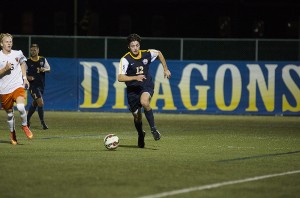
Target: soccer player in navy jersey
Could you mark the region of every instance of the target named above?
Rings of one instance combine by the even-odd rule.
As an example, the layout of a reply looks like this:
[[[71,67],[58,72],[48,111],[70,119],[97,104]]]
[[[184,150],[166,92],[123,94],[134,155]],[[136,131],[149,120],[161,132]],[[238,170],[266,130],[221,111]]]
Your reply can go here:
[[[27,78],[29,81],[31,86],[30,86],[29,90],[31,95],[33,99],[32,103],[29,108],[27,116],[27,120],[28,124],[26,125],[30,126],[30,121],[31,117],[36,110],[36,108],[38,109],[38,113],[41,124],[44,130],[48,129],[48,127],[45,122],[44,119],[44,103],[43,98],[45,83],[45,74],[46,72],[50,72],[50,66],[45,57],[41,56],[39,56],[39,48],[38,44],[32,44],[30,48],[30,52],[31,56],[27,60],[26,65],[27,63]]]
[[[171,78],[171,73],[168,69],[165,58],[162,53],[158,50],[153,49],[145,50],[140,50],[141,38],[138,34],[130,34],[127,38],[129,52],[124,55],[121,59],[119,68],[118,81],[121,82],[125,82],[127,89],[127,97],[129,106],[131,111],[134,118],[134,124],[136,129],[138,133],[138,147],[144,148],[145,144],[144,140],[145,134],[142,125],[142,112],[141,108],[143,107],[145,116],[150,126],[150,129],[153,136],[154,140],[158,140],[162,137],[155,125],[154,117],[150,103],[151,98],[154,92],[154,83],[151,75],[149,71],[149,67],[151,63],[157,58],[159,59],[163,67],[164,71],[164,77]]]

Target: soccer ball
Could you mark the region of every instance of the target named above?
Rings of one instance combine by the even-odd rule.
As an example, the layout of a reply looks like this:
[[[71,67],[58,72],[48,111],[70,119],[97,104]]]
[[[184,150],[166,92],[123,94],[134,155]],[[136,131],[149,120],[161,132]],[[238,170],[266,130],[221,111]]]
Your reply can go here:
[[[105,136],[104,141],[104,145],[108,150],[112,150],[116,149],[119,145],[119,139],[117,135],[113,134],[109,134]]]

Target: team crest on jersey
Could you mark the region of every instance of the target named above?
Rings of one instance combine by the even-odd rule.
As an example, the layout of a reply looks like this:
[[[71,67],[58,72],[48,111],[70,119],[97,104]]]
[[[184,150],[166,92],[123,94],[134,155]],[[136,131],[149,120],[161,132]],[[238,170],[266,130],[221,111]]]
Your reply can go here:
[[[19,58],[17,57],[15,58],[16,62],[19,62]]]
[[[143,59],[143,61],[142,61],[144,65],[147,65],[148,61],[147,59]]]
[[[40,64],[41,68],[44,64],[44,62],[41,61]]]

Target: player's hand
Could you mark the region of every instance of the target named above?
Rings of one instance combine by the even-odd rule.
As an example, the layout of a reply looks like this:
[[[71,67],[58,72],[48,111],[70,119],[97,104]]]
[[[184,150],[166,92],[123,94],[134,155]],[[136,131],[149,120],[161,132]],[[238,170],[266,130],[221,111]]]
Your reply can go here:
[[[165,70],[167,71],[164,71],[164,78],[166,78],[167,76],[168,79],[171,78],[171,72],[169,70]]]
[[[7,62],[5,67],[5,71],[7,71],[11,70],[11,69],[13,66],[11,63]]]
[[[27,76],[28,81],[33,81],[35,78],[32,76]]]
[[[145,75],[138,75],[136,80],[141,82],[145,79],[146,79]]]
[[[25,89],[29,89],[30,85],[30,84],[26,78],[25,77],[23,85]]]
[[[45,72],[45,68],[41,67],[40,69],[39,67],[39,72]]]

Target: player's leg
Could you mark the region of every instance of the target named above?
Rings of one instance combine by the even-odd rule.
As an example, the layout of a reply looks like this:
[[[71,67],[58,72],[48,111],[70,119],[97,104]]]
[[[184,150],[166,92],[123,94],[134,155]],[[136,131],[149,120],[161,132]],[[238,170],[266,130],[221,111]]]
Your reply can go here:
[[[27,126],[30,127],[30,120],[32,116],[36,110],[37,104],[35,100],[33,100],[29,108],[27,115]]]
[[[12,94],[6,94],[4,95],[0,95],[1,99],[1,103],[2,108],[6,111],[7,115],[7,121],[9,128],[10,132],[9,132],[11,143],[11,144],[15,145],[18,144],[16,136],[15,127],[15,122],[13,109],[13,105],[14,103],[12,98]]]
[[[41,124],[44,130],[48,129],[48,127],[45,122],[44,119],[44,103],[42,95],[43,95],[43,89],[42,89],[38,87],[31,87],[30,92],[33,99],[34,100],[31,105],[29,109],[27,118],[28,122],[29,125],[30,123],[30,119],[34,112],[35,112],[36,108],[38,109],[38,113]]]
[[[5,112],[7,112],[7,121],[9,126],[10,132],[10,136],[11,144],[15,145],[18,144],[16,136],[15,127],[15,122],[13,109],[9,109]]]
[[[142,124],[142,117],[140,99],[140,90],[134,90],[127,90],[127,94],[128,104],[130,108],[130,112],[131,111],[134,118],[134,124],[138,134],[138,147],[143,148],[144,148],[145,145],[144,140],[145,132],[143,131]]]
[[[8,109],[7,111],[6,109],[7,116],[7,120],[9,127],[10,132],[16,131],[15,130],[15,122],[13,109]]]
[[[13,92],[13,98],[16,102],[16,104],[18,111],[19,111],[22,123],[22,128],[24,132],[28,138],[28,139],[32,139],[33,135],[29,128],[28,129],[27,122],[27,114],[25,108],[25,92],[23,88],[19,88]]]
[[[36,87],[32,86],[30,86],[29,90],[32,98],[33,100],[29,108],[27,115],[27,126],[30,127],[30,120],[32,116],[35,112],[36,110],[37,104],[36,100],[38,96],[37,97],[37,93],[38,95]]]
[[[144,113],[147,120],[150,126],[151,132],[153,136],[154,140],[159,140],[161,136],[158,130],[156,129],[155,124],[153,112],[151,107],[150,104],[151,94],[150,96],[149,92],[143,92],[140,99],[141,105],[142,105],[144,109]]]
[[[144,148],[145,144],[144,142],[145,132],[142,127],[142,114],[140,106],[135,112],[132,112],[134,119],[134,124],[136,129],[138,133],[138,145],[140,148]]]
[[[37,103],[38,113],[40,120],[40,121],[44,130],[48,129],[48,127],[45,122],[44,119],[44,102],[42,97],[38,98],[36,101]]]

